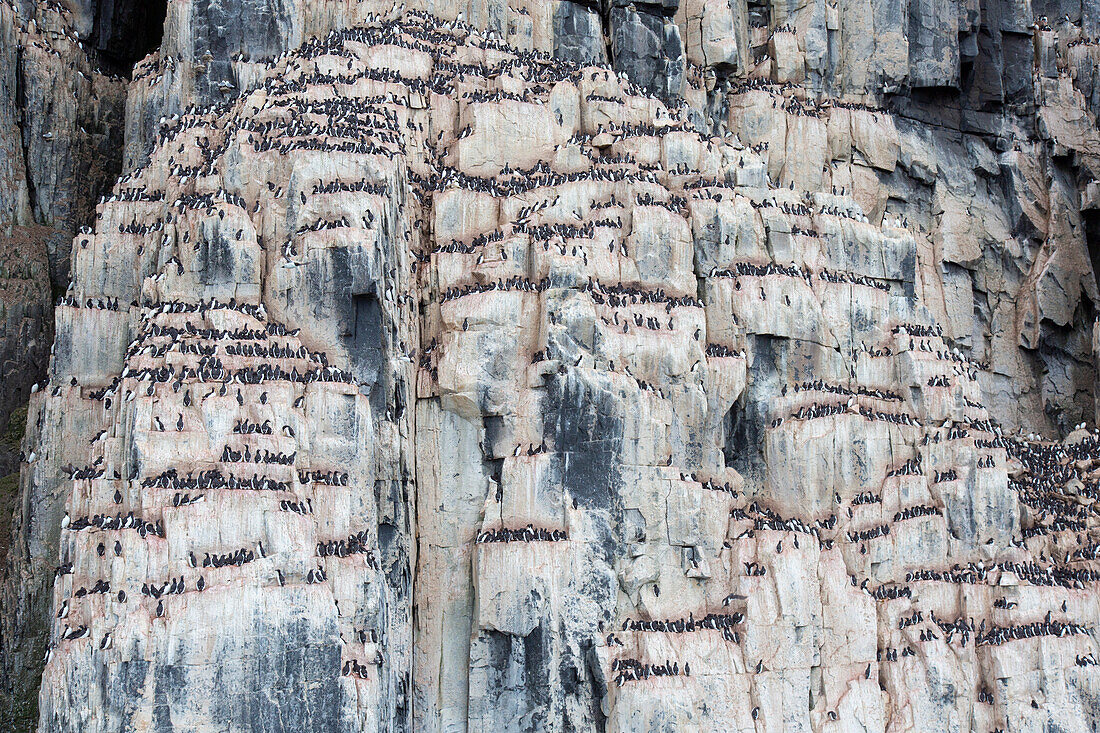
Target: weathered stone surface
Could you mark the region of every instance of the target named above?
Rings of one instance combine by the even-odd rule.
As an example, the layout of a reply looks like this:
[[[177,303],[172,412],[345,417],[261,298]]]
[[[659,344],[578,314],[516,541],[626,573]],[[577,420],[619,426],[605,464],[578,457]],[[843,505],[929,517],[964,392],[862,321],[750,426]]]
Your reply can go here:
[[[14,224],[30,224],[30,203],[26,180],[26,163],[24,159],[20,128],[21,118],[17,96],[20,80],[18,51],[20,43],[19,17],[15,8],[4,3],[0,8],[0,226],[7,228]]]
[[[739,3],[705,2],[701,0],[682,0],[677,10],[676,21],[681,30],[686,59],[696,66],[715,69],[727,73],[744,68],[747,62],[744,47],[747,43],[744,14]]]
[[[666,99],[680,94],[683,81],[683,45],[679,27],[665,19],[663,15],[647,11],[647,6],[628,5],[624,7],[614,5],[610,12],[610,30],[613,67],[618,71],[624,73],[636,84]]]
[[[10,235],[0,234],[0,375],[4,388],[0,393],[0,475],[7,476],[18,471],[19,462],[18,453],[25,420],[25,407],[33,384],[45,370],[49,358],[52,314],[45,237],[50,230],[36,227],[14,227]]]
[[[49,377],[32,397],[2,595],[3,713],[21,730],[13,711],[34,694],[40,731],[193,730],[824,731],[1093,730],[1098,724],[1095,480],[1100,436],[1076,426],[1095,419],[1098,217],[1093,7],[986,7],[974,2],[486,4],[396,10],[390,3],[174,0],[167,9],[162,47],[138,63],[126,87],[125,175],[71,244],[72,286],[56,305]],[[78,94],[36,121],[0,99],[0,143],[22,159],[0,162],[0,214],[16,224],[70,209],[75,141],[28,145],[45,120],[103,113]],[[46,289],[40,239],[6,320],[3,347],[26,360],[42,354]],[[56,20],[117,55],[136,53],[102,18],[136,10],[125,3],[84,3]],[[13,72],[0,48],[0,91],[28,72],[43,103],[64,97],[66,55],[28,53],[33,70]],[[24,4],[0,7],[0,33],[37,41]],[[120,91],[124,82],[94,75],[89,83]]]
[[[582,3],[564,0],[557,3],[554,13],[554,54],[557,58],[583,64],[597,64],[606,63],[606,53],[600,16],[596,9]]]
[[[0,228],[37,223],[72,233],[79,227],[90,223],[96,198],[108,190],[120,172],[125,81],[102,72],[75,32],[72,12],[56,4],[40,3],[0,8],[0,35],[4,36],[0,93],[0,148],[6,151],[0,172]],[[68,249],[50,252],[51,272],[56,287],[66,287]]]

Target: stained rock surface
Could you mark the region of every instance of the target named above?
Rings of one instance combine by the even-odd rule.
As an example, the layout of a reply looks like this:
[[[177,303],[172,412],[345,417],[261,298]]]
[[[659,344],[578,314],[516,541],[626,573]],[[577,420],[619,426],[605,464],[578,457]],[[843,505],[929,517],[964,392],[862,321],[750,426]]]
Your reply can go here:
[[[0,462],[0,480],[6,480],[17,467],[23,416],[31,385],[45,377],[52,321],[51,290],[60,293],[68,286],[72,236],[78,228],[92,223],[96,199],[109,190],[121,171],[126,81],[102,63],[91,42],[92,28],[79,20],[79,10],[56,3],[21,2],[0,4],[0,310]]]
[[[165,9],[163,43],[124,79],[101,77],[125,101],[122,176],[66,251],[71,282],[56,302],[48,378],[32,394],[2,595],[3,712],[14,725],[42,731],[1093,731],[1100,724],[1098,520],[1100,434],[1080,427],[1095,422],[1098,183],[1094,10],[1039,3],[547,3],[417,8],[417,3],[172,0]],[[0,144],[22,151],[24,164],[0,161],[0,200],[14,225],[45,215],[34,181],[69,180],[54,154],[28,151],[28,122],[0,99]],[[37,39],[27,13],[52,13],[98,51],[124,60],[141,51],[102,18],[136,16],[136,4],[0,5],[0,32]],[[44,358],[48,253],[40,246],[3,291],[4,350]]]
[[[47,367],[51,340],[52,310],[49,284],[48,257],[44,242],[45,235],[39,228],[14,227],[9,236],[0,235],[0,377],[4,383],[4,390],[0,394],[0,440],[0,477],[18,473],[19,436],[27,401],[37,378]]]

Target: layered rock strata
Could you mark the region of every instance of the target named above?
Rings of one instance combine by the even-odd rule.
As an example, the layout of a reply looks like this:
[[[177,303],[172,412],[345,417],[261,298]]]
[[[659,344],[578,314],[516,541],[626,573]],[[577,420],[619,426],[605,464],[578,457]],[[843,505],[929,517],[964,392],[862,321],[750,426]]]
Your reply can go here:
[[[54,2],[34,2],[0,3],[0,148],[0,228],[36,224],[68,233],[64,246],[51,246],[50,253],[54,282],[63,289],[68,283],[69,239],[76,228],[91,223],[97,197],[109,191],[120,170],[127,81],[104,70],[92,49],[84,44],[81,21],[67,6]]]
[[[423,13],[287,9],[253,57],[209,58],[203,68],[234,76],[195,82],[197,58],[163,51],[139,66],[128,96],[128,171],[72,246],[73,286],[58,303],[49,382],[33,397],[5,595],[3,664],[14,681],[47,656],[39,693],[39,730],[746,730],[1091,730],[1097,726],[1096,476],[1100,437],[1073,426],[1094,409],[1088,181],[1095,149],[1084,76],[1061,63],[1089,44],[1043,43],[1044,26],[1034,29],[1036,133],[1006,114],[995,133],[929,127],[876,105],[892,85],[909,84],[908,111],[920,116],[920,95],[954,85],[971,46],[952,12],[910,4],[904,65],[885,31],[866,39],[886,69],[854,82],[854,62],[816,45],[835,31],[859,28],[853,8],[816,15],[759,8],[612,7],[610,43],[580,41],[602,22],[565,3],[528,12],[531,32],[486,33]],[[199,17],[208,5],[177,1],[169,7],[165,48],[202,48]],[[214,94],[222,101],[159,117],[160,107]],[[1065,443],[1015,434],[1015,426],[1068,434]],[[674,52],[648,50],[653,39],[685,50],[679,83]]]
[[[31,385],[45,376],[50,328],[52,324],[50,289],[60,293],[67,287],[72,237],[79,227],[93,223],[96,198],[110,191],[121,170],[126,81],[104,69],[92,48],[83,44],[91,32],[72,9],[59,3],[0,2],[0,287],[3,291],[0,318],[0,435],[0,481],[17,467],[23,413]],[[44,268],[38,257],[44,252],[47,258]]]

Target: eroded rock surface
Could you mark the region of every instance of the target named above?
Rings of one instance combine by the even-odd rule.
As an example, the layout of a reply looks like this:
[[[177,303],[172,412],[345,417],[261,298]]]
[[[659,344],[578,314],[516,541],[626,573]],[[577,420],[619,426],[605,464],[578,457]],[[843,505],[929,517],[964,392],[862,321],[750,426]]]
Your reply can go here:
[[[51,340],[52,312],[48,268],[48,257],[44,241],[46,234],[34,228],[15,227],[8,237],[0,233],[0,376],[5,386],[0,396],[0,478],[19,471],[18,439],[22,434],[22,415],[34,384],[47,368]]]
[[[9,701],[42,669],[37,727],[43,731],[609,730],[614,731],[1091,731],[1099,725],[1097,516],[1100,435],[1077,427],[1095,419],[1095,128],[1089,11],[1058,25],[1024,12],[924,2],[893,4],[538,3],[425,12],[372,3],[170,2],[162,49],[139,63],[127,90],[126,173],[71,245],[72,286],[57,303],[49,380],[32,396],[12,545],[5,572],[2,662]]]

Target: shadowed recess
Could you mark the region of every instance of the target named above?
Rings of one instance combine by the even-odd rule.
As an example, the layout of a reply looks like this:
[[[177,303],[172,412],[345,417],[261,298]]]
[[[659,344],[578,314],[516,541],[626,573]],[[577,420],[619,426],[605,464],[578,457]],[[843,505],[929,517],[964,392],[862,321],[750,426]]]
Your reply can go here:
[[[160,46],[167,7],[167,0],[102,0],[96,6],[94,31],[91,43],[99,53],[100,61],[118,73],[129,75],[133,65]]]

